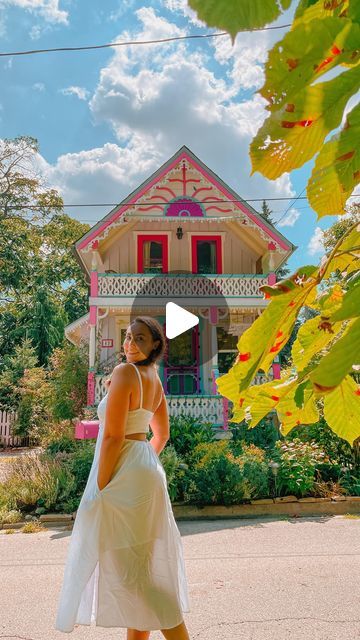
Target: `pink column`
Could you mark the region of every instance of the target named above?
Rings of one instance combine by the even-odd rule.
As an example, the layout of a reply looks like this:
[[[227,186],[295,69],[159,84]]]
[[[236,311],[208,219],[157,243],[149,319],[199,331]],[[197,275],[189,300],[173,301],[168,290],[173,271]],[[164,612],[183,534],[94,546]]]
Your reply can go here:
[[[280,379],[280,363],[278,362],[273,362],[272,365],[273,375],[274,379]]]
[[[225,397],[223,397],[223,428],[224,430],[228,430],[228,422],[229,406],[229,402],[227,398]]]
[[[93,371],[89,371],[88,373],[87,388],[87,405],[92,407],[95,403],[95,372]]]
[[[89,406],[93,406],[95,403],[95,373],[94,364],[96,344],[97,307],[94,305],[90,305],[89,322],[90,330],[89,353],[89,366],[87,390],[87,402]],[[96,268],[91,270],[90,279],[90,297],[98,297],[98,273]],[[92,246],[93,250],[97,248],[97,240]]]
[[[274,379],[280,379],[280,364],[278,360],[278,356],[277,355],[272,364],[273,375]],[[272,286],[276,283],[276,273],[272,272],[268,274],[268,284]]]

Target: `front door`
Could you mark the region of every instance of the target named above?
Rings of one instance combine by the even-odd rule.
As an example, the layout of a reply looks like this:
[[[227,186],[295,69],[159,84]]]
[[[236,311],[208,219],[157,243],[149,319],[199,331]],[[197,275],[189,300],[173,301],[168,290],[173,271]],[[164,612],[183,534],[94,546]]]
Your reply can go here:
[[[191,395],[200,393],[199,366],[199,325],[196,326],[173,339],[166,339],[167,348],[164,357],[163,381],[165,393],[172,395]],[[166,324],[164,324],[164,334],[166,331]]]

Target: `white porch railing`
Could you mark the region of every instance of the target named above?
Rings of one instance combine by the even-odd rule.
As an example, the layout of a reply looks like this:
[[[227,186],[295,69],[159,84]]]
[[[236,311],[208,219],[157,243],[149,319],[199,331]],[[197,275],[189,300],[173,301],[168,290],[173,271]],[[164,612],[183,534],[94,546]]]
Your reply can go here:
[[[194,274],[113,274],[99,273],[98,284],[98,297],[116,296],[133,298],[138,295],[177,298],[196,298],[200,296],[222,296],[226,298],[236,297],[264,298],[263,294],[259,291],[259,287],[267,282],[267,276],[260,274],[241,275],[237,274],[223,274],[219,275],[205,274],[203,276]]]
[[[215,426],[223,426],[224,422],[223,405],[223,397],[220,395],[167,395],[168,409],[170,416],[178,416],[182,413],[197,418],[201,418],[204,422],[209,421]],[[103,376],[97,375],[95,382],[95,405],[97,405],[105,394],[106,390],[104,382],[108,378],[108,374]],[[272,379],[272,373],[267,376],[260,374],[254,378],[253,384],[261,384]]]
[[[179,416],[183,414],[199,419],[204,422],[209,422],[214,426],[223,426],[223,398],[219,395],[205,395],[197,396],[189,395],[187,396],[173,395],[166,396],[168,403],[169,416]]]
[[[223,411],[222,396],[218,395],[167,395],[168,409],[170,416],[178,416],[182,413],[197,418],[201,418],[202,420],[211,422],[214,426],[223,424]],[[108,376],[96,376],[95,391],[95,404],[97,405],[105,394],[106,390],[104,383]]]

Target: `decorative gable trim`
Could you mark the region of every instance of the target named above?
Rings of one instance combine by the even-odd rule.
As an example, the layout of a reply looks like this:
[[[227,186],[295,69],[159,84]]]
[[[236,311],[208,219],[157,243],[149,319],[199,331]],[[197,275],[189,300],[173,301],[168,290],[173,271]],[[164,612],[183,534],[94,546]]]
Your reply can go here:
[[[88,252],[109,234],[110,229],[127,223],[130,219],[140,221],[156,220],[168,222],[184,217],[187,221],[198,222],[213,220],[219,221],[235,220],[254,229],[265,242],[273,242],[276,251],[289,255],[295,247],[276,229],[262,218],[255,210],[203,163],[187,148],[187,147],[183,147],[165,163],[122,202],[80,239],[75,244],[76,252]],[[173,207],[182,197],[173,190],[180,187],[183,193],[183,200],[189,203],[188,208]],[[190,205],[194,206],[198,202],[197,215],[193,216]],[[217,211],[217,216],[209,215],[209,211]],[[186,190],[191,186],[193,191],[190,196]],[[187,177],[187,171],[191,171],[193,177]],[[174,210],[176,215],[168,215]],[[204,215],[199,216],[201,210]],[[160,210],[163,215],[158,215]],[[224,198],[228,201],[224,204]]]

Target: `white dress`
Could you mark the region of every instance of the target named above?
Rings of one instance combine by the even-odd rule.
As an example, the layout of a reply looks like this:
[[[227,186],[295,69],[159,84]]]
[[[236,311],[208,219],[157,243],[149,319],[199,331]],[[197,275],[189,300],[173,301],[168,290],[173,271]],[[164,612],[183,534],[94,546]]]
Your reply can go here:
[[[168,492],[165,472],[158,456],[148,441],[125,439],[110,482],[100,491],[97,482],[99,456],[103,434],[107,394],[99,404],[97,410],[100,423],[93,461],[85,489],[78,508],[70,540],[54,629],[68,633],[74,630],[74,625],[91,625],[105,627],[135,628],[139,630],[157,630],[171,628],[180,624],[190,609],[181,537],[174,517]],[[140,409],[129,411],[125,434],[148,431],[152,412],[142,407],[143,392],[141,375],[134,364],[140,383]]]

